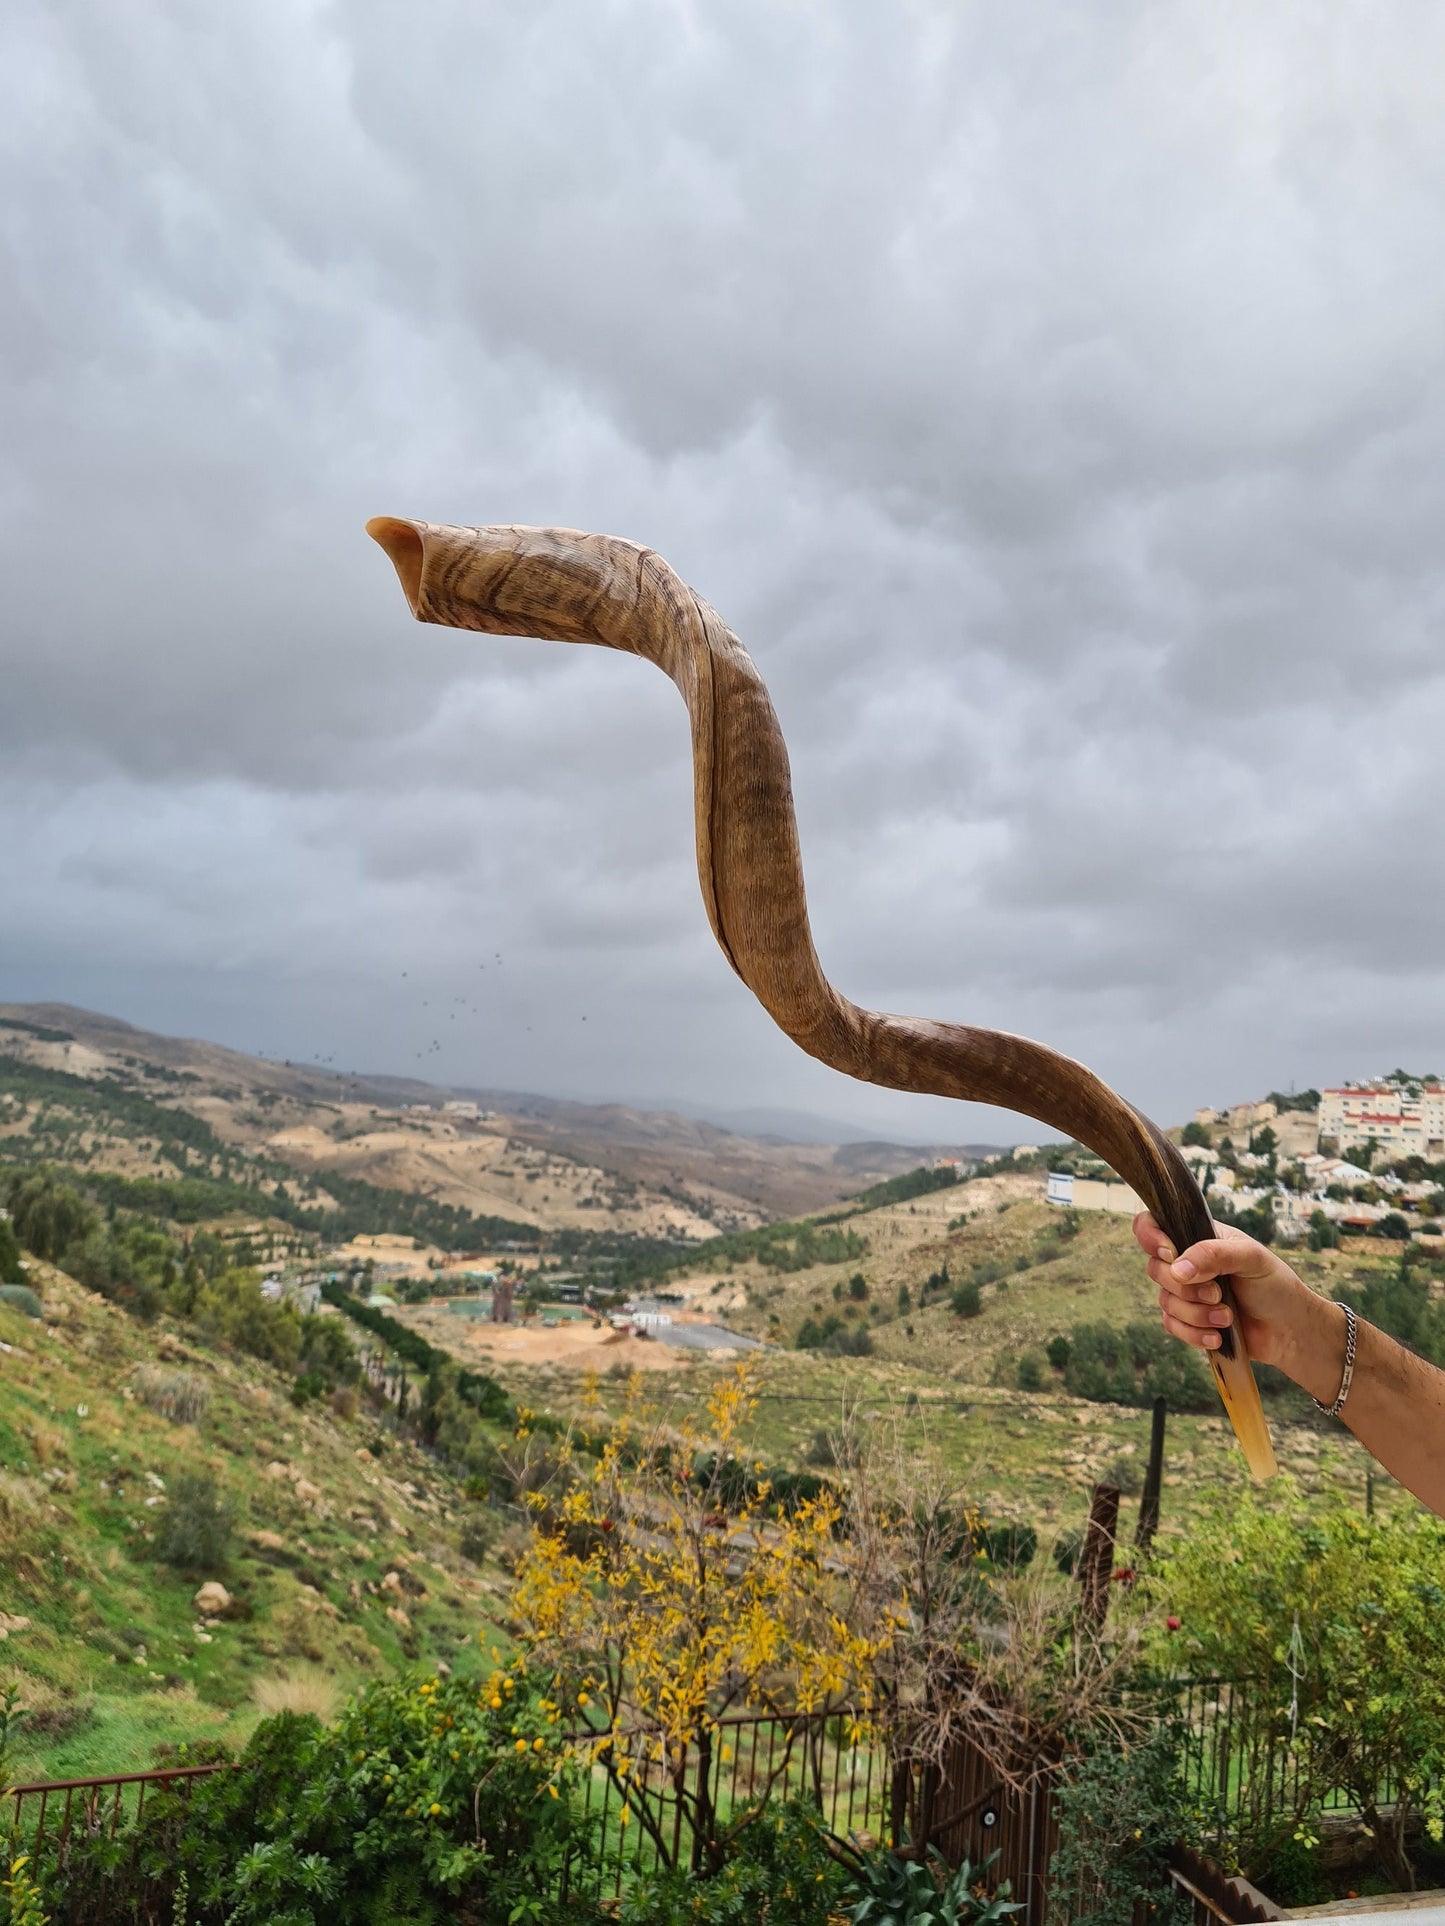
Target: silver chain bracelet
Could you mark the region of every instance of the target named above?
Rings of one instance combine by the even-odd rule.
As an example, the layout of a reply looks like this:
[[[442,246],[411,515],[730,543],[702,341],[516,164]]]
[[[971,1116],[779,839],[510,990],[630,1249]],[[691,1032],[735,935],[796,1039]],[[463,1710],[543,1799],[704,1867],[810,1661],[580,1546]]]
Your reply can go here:
[[[1346,1345],[1344,1371],[1339,1394],[1332,1406],[1325,1406],[1317,1399],[1313,1399],[1318,1408],[1328,1415],[1337,1416],[1344,1405],[1351,1385],[1356,1353],[1357,1321],[1354,1309],[1345,1303],[1346,1325]]]

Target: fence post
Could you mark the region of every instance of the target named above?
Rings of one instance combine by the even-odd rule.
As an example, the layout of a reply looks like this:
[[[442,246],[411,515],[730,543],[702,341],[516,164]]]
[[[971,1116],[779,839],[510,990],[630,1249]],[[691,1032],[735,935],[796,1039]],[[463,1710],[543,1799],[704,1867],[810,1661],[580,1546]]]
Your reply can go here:
[[[1079,1565],[1082,1607],[1084,1614],[1101,1627],[1108,1613],[1110,1576],[1112,1572],[1120,1495],[1117,1487],[1100,1483],[1093,1486],[1090,1515]]]
[[[1153,1400],[1150,1452],[1141,1501],[1135,1543],[1141,1555],[1146,1555],[1159,1522],[1166,1411],[1166,1399],[1161,1396]]]

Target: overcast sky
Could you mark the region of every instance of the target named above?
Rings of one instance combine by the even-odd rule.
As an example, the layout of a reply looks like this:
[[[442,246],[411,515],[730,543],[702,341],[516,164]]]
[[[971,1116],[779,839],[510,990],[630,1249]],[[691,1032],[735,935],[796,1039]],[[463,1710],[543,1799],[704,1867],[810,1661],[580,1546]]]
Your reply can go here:
[[[734,980],[707,929],[693,866],[687,723],[675,690],[649,666],[601,652],[417,627],[366,517],[575,525],[650,543],[721,612],[769,680],[790,745],[817,944],[834,982],[865,1005],[1022,1030],[1079,1056],[1161,1121],[1272,1088],[1445,1060],[1445,13],[1425,0],[1141,0],[1092,6],[776,0],[254,0],[243,8],[138,0],[12,0],[0,24],[0,546],[0,999],[60,999],[273,1055],[570,1096],[812,1111],[906,1138],[1029,1137],[1017,1119],[857,1086],[805,1059]]]

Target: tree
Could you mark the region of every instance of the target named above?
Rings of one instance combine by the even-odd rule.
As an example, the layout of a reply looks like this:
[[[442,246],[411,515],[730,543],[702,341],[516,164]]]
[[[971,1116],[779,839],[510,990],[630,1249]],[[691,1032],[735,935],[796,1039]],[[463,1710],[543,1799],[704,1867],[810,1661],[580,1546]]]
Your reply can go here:
[[[10,1219],[0,1215],[0,1283],[22,1284],[25,1276],[21,1255],[21,1248]]]
[[[537,1532],[519,1567],[513,1605],[532,1655],[556,1674],[560,1709],[601,1722],[596,1736],[575,1742],[581,1758],[604,1769],[622,1799],[621,1822],[642,1827],[665,1867],[675,1863],[675,1836],[664,1806],[680,1800],[695,1871],[716,1871],[737,1837],[756,1821],[787,1766],[794,1742],[791,1726],[741,1805],[723,1811],[714,1796],[726,1713],[863,1712],[871,1701],[874,1669],[887,1633],[858,1633],[855,1581],[836,1555],[844,1520],[840,1497],[827,1487],[789,1507],[774,1502],[766,1484],[730,1508],[754,1400],[745,1366],[718,1385],[707,1402],[705,1427],[688,1417],[672,1431],[634,1410],[615,1424],[598,1460],[567,1489],[531,1494]]]
[[[1049,1362],[1052,1368],[1061,1372],[1067,1369],[1071,1353],[1071,1346],[1069,1338],[1062,1334],[1057,1334],[1050,1339],[1046,1348]]]
[[[980,1287],[974,1279],[970,1278],[959,1283],[952,1293],[951,1308],[955,1315],[967,1319],[978,1316],[982,1309],[982,1300]]]
[[[1019,1389],[1028,1392],[1036,1392],[1042,1389],[1044,1378],[1043,1364],[1036,1350],[1028,1350],[1020,1357],[1017,1369],[1017,1380]]]
[[[1181,1142],[1183,1146],[1209,1147],[1211,1141],[1208,1129],[1196,1121],[1192,1120],[1183,1127],[1181,1134]]]
[[[1270,1125],[1266,1124],[1251,1136],[1250,1149],[1268,1164],[1273,1165],[1277,1153],[1279,1140],[1277,1134]]]
[[[272,1364],[287,1374],[294,1372],[302,1347],[301,1319],[293,1304],[267,1301],[252,1270],[231,1270],[206,1285],[196,1300],[195,1316],[198,1324],[211,1335]]]
[[[1376,1224],[1376,1234],[1383,1238],[1405,1241],[1410,1238],[1411,1230],[1409,1222],[1400,1212],[1388,1212]]]
[[[85,1238],[96,1224],[96,1213],[73,1187],[60,1180],[52,1169],[43,1168],[35,1172],[18,1174],[11,1182],[7,1200],[15,1233],[21,1244],[42,1259],[58,1263],[68,1249]]]
[[[1310,1249],[1316,1251],[1339,1248],[1340,1239],[1338,1229],[1321,1208],[1312,1212],[1309,1220],[1308,1241]]]
[[[849,1298],[857,1303],[866,1300],[869,1295],[869,1286],[862,1273],[855,1273],[849,1280],[847,1287]]]

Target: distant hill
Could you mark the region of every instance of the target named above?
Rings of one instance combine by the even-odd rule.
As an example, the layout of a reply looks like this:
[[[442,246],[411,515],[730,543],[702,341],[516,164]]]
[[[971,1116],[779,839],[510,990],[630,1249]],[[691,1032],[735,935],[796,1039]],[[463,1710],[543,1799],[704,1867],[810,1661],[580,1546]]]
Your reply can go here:
[[[475,1217],[545,1229],[610,1230],[641,1237],[699,1237],[826,1208],[866,1187],[943,1156],[977,1157],[985,1146],[798,1142],[748,1134],[673,1112],[581,1103],[485,1088],[439,1086],[416,1080],[259,1059],[206,1041],[157,1035],[117,1019],[63,1004],[0,1004],[0,1063],[8,1061],[130,1095],[198,1119],[233,1158],[263,1158],[298,1171],[315,1187],[328,1179],[411,1193]],[[175,1162],[155,1135],[111,1106],[109,1121],[33,1138],[50,1155],[60,1142],[83,1148],[87,1164],[135,1178]],[[0,1121],[0,1154],[15,1162],[35,1130],[39,1097],[32,1091],[23,1113]],[[475,1103],[479,1119],[447,1113],[444,1104]],[[213,1147],[208,1170],[227,1161]]]

